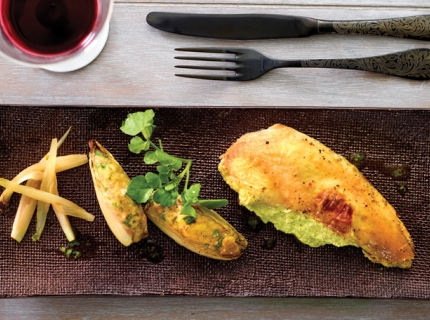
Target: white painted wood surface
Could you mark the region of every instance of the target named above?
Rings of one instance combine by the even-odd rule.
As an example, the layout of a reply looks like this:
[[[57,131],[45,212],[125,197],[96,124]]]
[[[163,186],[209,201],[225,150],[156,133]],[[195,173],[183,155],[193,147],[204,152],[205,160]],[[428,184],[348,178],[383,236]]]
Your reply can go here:
[[[253,5],[261,6],[262,5],[270,5],[277,4],[275,5],[302,6],[304,7],[309,6],[339,6],[348,7],[352,6],[359,7],[363,7],[367,6],[374,7],[408,7],[415,8],[413,7],[422,8],[429,7],[430,3],[425,0],[408,0],[404,1],[400,0],[382,0],[378,1],[372,0],[359,0],[355,1],[347,0],[291,0],[215,0],[211,1],[205,0],[174,0],[170,1],[158,0],[114,0],[118,3],[143,3],[166,4],[198,4],[200,5],[217,4]]]
[[[166,11],[202,13],[273,13],[306,16],[323,19],[367,19],[396,17],[419,14],[430,14],[430,2],[426,0],[254,0],[179,0],[166,2],[162,0],[116,0],[108,43],[100,56],[89,66],[76,72],[61,74],[18,66],[0,58],[0,104],[56,106],[128,106],[161,107],[165,106],[192,107],[218,106],[249,107],[349,107],[372,108],[430,108],[430,82],[412,81],[358,71],[324,70],[277,70],[258,80],[240,83],[191,80],[174,77],[174,48],[192,46],[234,46],[255,48],[273,57],[286,58],[334,58],[368,56],[419,47],[430,48],[430,42],[390,38],[328,35],[307,38],[257,41],[229,41],[213,39],[202,39],[165,33],[147,26],[145,19],[150,11]],[[316,314],[325,319],[374,319],[392,316],[398,319],[426,317],[428,303],[423,301],[359,300],[283,299],[262,301],[239,299],[225,301],[207,299],[202,302],[181,297],[164,301],[150,297],[129,298],[119,301],[114,298],[58,298],[40,297],[23,299],[1,299],[0,318],[26,319],[29,315],[35,318],[89,318],[124,317],[153,318],[157,315],[185,319],[218,319],[220,315],[233,315],[244,314],[244,318],[279,318],[279,314],[289,314],[292,319],[309,319]]]
[[[100,56],[90,65],[75,72],[61,74],[20,66],[0,58],[0,105],[84,106],[204,107],[211,106],[240,107],[353,107],[368,108],[404,108],[425,109],[430,108],[430,81],[415,81],[361,71],[316,69],[282,69],[273,71],[261,78],[250,82],[207,81],[175,77],[175,48],[195,46],[233,46],[254,48],[271,57],[290,59],[311,58],[351,58],[377,55],[414,48],[430,48],[430,42],[396,38],[365,36],[317,35],[310,38],[243,41],[208,39],[176,35],[160,31],[149,26],[146,22],[146,15],[152,11],[162,11],[204,13],[270,13],[307,16],[322,19],[338,20],[387,18],[430,13],[430,2],[423,0],[367,0],[357,1],[323,0],[290,1],[272,0],[216,0],[212,1],[180,0],[167,2],[159,0],[144,1],[132,0],[119,0],[115,5],[108,42]]]

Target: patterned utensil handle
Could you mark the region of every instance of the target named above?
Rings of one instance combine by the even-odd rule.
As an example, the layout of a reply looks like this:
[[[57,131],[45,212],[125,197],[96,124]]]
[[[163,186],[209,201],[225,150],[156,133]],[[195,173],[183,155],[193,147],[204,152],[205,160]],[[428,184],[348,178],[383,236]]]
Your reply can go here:
[[[338,21],[328,21],[318,20],[318,33],[324,33],[353,34],[364,34],[390,36],[423,40],[430,40],[430,15],[420,15],[416,16],[375,20]]]
[[[328,59],[306,60],[301,61],[301,67],[322,68],[354,69],[368,71],[408,78],[419,80],[425,80],[430,79],[430,49],[414,49],[410,50],[372,57],[352,59]]]

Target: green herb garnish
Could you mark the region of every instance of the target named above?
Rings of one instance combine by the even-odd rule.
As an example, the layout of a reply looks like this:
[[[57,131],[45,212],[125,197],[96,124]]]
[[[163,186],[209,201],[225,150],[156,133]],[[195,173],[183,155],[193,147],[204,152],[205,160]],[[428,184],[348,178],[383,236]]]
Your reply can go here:
[[[127,194],[135,201],[139,203],[145,203],[151,200],[159,204],[164,207],[172,206],[180,194],[183,205],[180,215],[187,215],[184,219],[188,224],[193,223],[197,217],[197,213],[192,204],[200,204],[210,209],[222,207],[228,204],[228,201],[224,199],[210,200],[199,200],[200,184],[194,184],[188,187],[192,160],[180,158],[169,154],[164,150],[160,139],[157,144],[151,141],[151,137],[156,127],[153,122],[155,114],[153,110],[149,109],[144,112],[137,112],[129,114],[120,128],[127,135],[133,136],[128,146],[129,150],[134,153],[139,154],[143,151],[145,152],[143,160],[146,165],[156,165],[156,172],[149,172],[144,176],[140,175],[133,178],[127,188]],[[181,194],[178,188],[185,177],[185,181]],[[182,169],[180,173],[177,172]]]
[[[408,187],[405,185],[403,184],[401,184],[397,186],[398,188],[399,194],[400,192],[401,196],[405,196],[408,191]]]
[[[392,171],[391,174],[395,181],[396,180],[402,180],[408,178],[410,173],[410,169],[409,165],[399,165],[397,166],[391,166]]]
[[[65,246],[60,247],[59,250],[66,258],[70,260],[85,259],[89,258],[93,256],[96,250],[97,246],[96,241],[95,243],[94,238],[88,235],[82,234],[75,229],[76,239],[70,242]]]
[[[60,250],[65,256],[68,259],[70,259],[72,256],[74,259],[78,259],[81,255],[82,254],[78,251],[71,248],[69,247],[73,247],[72,243],[70,243],[68,247],[61,247]],[[79,243],[78,244],[79,246]]]
[[[366,158],[366,154],[364,153],[354,153],[349,157],[349,161],[359,169],[361,169],[365,164]]]

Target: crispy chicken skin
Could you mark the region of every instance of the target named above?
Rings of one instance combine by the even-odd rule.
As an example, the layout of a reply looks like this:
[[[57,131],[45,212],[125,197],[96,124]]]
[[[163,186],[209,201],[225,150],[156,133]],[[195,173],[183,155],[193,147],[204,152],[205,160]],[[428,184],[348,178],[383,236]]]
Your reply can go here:
[[[240,204],[255,212],[265,222],[273,222],[277,229],[294,235],[303,242],[314,247],[329,244],[339,246],[352,245],[362,248],[364,254],[372,261],[388,267],[410,268],[414,257],[414,245],[406,228],[399,219],[395,210],[355,167],[344,158],[314,139],[289,127],[276,124],[267,129],[246,134],[240,138],[220,157],[219,170],[227,184],[238,193]]]

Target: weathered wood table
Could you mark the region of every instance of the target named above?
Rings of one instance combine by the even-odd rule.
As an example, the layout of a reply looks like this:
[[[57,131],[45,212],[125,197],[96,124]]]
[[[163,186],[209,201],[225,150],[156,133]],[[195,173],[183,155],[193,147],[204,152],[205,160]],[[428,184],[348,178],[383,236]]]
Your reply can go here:
[[[272,57],[291,59],[310,58],[351,58],[382,54],[414,48],[430,48],[430,42],[397,38],[351,35],[320,35],[307,38],[252,41],[242,41],[207,39],[169,34],[150,27],[146,22],[146,15],[152,11],[163,11],[201,13],[271,13],[306,16],[325,20],[372,19],[398,17],[430,13],[430,2],[422,0],[214,0],[170,0],[118,0],[115,4],[108,41],[104,50],[92,64],[78,71],[63,74],[19,66],[0,58],[0,104],[23,106],[128,107],[220,107],[341,108],[430,109],[430,82],[409,80],[361,71],[325,69],[278,69],[253,82],[211,82],[175,77],[175,48],[195,46],[225,46],[252,47]],[[69,318],[134,318],[225,319],[270,319],[359,318],[423,318],[428,316],[429,302],[412,300],[307,298],[219,298],[167,297],[92,297],[53,297],[7,298],[0,300],[0,318],[22,319]]]
[[[179,1],[118,1],[115,5],[108,42],[102,54],[88,67],[66,75],[18,66],[4,59],[0,59],[1,87],[1,104],[16,105],[147,106],[182,106],[191,107],[214,106],[230,106],[245,107],[250,106],[319,107],[412,108],[428,108],[430,99],[429,83],[410,81],[388,76],[359,71],[316,69],[284,69],[276,70],[255,81],[247,83],[207,82],[175,77],[175,48],[194,46],[229,46],[252,47],[272,57],[297,59],[304,58],[350,58],[382,54],[420,47],[429,48],[429,43],[421,41],[383,37],[362,36],[322,35],[299,39],[285,39],[258,41],[230,41],[174,35],[154,29],[145,22],[146,15],[152,11],[165,11],[203,13],[275,13],[307,16],[322,19],[365,19],[397,17],[429,13],[429,4],[423,0],[394,1],[386,0],[376,2],[369,0],[356,1],[314,0],[287,1],[279,0],[259,1],[255,0]]]

